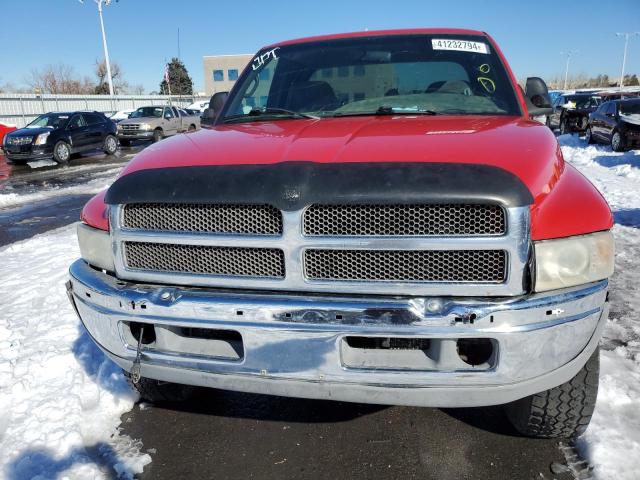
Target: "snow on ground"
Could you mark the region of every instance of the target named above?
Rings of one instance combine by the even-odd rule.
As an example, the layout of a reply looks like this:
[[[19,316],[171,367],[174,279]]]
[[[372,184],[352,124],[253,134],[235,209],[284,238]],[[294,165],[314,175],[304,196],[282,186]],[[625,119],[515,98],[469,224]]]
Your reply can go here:
[[[605,146],[589,146],[576,136],[565,135],[559,138],[565,159],[575,166],[597,186],[607,199],[613,209],[617,224],[614,230],[616,241],[616,271],[611,283],[611,312],[602,343],[600,382],[597,404],[593,419],[587,431],[578,444],[580,451],[592,464],[597,478],[603,480],[636,480],[640,474],[640,368],[640,290],[638,284],[640,269],[640,151],[615,153]]]
[[[0,477],[9,480],[37,479],[41,480],[56,479],[131,478],[151,461],[149,455],[141,453],[141,443],[119,434],[120,416],[133,407],[136,397],[127,385],[120,370],[96,347],[81,326],[66,296],[64,284],[70,262],[79,256],[75,234],[75,224],[0,249],[0,263],[2,267],[0,325],[0,451]]]

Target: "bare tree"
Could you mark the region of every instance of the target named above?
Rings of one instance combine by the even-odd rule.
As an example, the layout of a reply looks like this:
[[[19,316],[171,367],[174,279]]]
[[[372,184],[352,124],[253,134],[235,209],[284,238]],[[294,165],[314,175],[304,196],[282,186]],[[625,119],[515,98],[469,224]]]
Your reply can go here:
[[[145,90],[143,85],[141,84],[136,84],[130,88],[130,93],[137,95],[143,95]]]
[[[124,79],[124,73],[118,62],[110,62],[111,74],[114,90],[114,94],[123,93],[128,90],[129,84]],[[95,65],[95,72],[98,82],[95,88],[95,94],[109,94],[106,63],[104,60],[100,61],[96,60]]]
[[[33,68],[30,75],[25,81],[32,90],[40,93],[61,94],[83,94],[92,93],[94,86],[90,79],[86,77],[82,78],[75,76],[72,66],[62,64],[48,65],[41,69]]]

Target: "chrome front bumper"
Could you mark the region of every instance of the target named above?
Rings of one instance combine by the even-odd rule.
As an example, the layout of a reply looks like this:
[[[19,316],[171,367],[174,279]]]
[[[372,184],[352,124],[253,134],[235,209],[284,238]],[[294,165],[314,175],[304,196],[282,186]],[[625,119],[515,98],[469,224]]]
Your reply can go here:
[[[597,346],[608,312],[607,281],[532,296],[503,299],[479,298],[413,298],[317,296],[165,286],[124,282],[90,267],[80,259],[71,266],[68,293],[86,329],[101,348],[124,369],[130,371],[137,351],[130,322],[155,327],[156,339],[142,350],[141,376],[165,381],[242,391],[298,397],[384,404],[447,407],[481,406],[506,403],[569,381],[582,367]],[[346,342],[347,337],[426,338],[432,343],[429,352],[357,350]],[[456,341],[469,338],[490,340],[495,349],[490,362],[475,367],[467,364],[457,354]],[[241,339],[238,345],[203,336],[186,338],[182,332],[232,332]]]

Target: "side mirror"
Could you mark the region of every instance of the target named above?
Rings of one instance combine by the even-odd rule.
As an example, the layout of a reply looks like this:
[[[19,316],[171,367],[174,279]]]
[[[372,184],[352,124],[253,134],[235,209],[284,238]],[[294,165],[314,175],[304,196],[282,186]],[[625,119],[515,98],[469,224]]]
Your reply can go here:
[[[201,123],[207,125],[213,125],[213,124],[220,113],[228,96],[228,92],[217,92],[211,97],[208,108],[206,108],[202,115]]]
[[[551,102],[546,83],[540,77],[530,77],[526,79],[525,95],[525,99],[530,117],[542,116],[551,114],[553,110],[551,106]]]

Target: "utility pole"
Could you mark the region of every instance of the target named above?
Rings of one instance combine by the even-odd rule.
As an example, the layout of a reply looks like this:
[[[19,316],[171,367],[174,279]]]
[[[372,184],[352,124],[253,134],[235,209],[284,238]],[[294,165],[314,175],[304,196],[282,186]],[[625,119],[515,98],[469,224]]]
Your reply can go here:
[[[108,50],[105,31],[103,19],[103,6],[109,6],[112,0],[94,0],[98,7],[99,16],[101,29],[103,46],[107,73],[107,77],[109,88],[109,92],[111,97],[113,97],[114,93]],[[79,0],[81,4],[84,3],[84,0]]]
[[[567,58],[566,61],[565,73],[563,90],[567,90],[568,75],[570,59],[576,53],[578,52],[574,51],[569,51],[567,52],[561,52],[560,51],[561,55],[566,55]]]
[[[631,37],[640,35],[640,32],[627,32],[625,33],[616,33],[616,36],[625,38],[624,50],[623,57],[622,67],[620,81],[620,92],[623,89],[624,75],[626,63],[627,51],[629,39]]]

